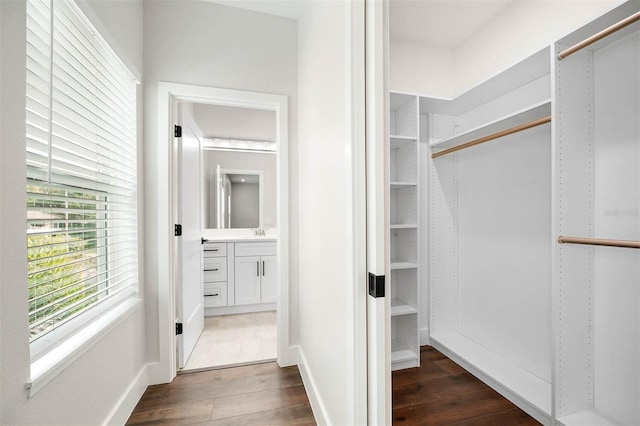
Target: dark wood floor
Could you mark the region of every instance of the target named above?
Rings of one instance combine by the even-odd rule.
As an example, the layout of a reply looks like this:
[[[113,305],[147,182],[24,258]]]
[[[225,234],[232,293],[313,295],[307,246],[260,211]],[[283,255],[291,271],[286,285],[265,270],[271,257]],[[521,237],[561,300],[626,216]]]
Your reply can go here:
[[[539,425],[538,422],[458,365],[430,346],[422,346],[421,351],[421,367],[397,371],[392,373],[393,402],[393,425]]]
[[[150,386],[145,392],[128,421],[127,425],[154,424],[162,424],[185,425],[189,424],[210,425],[316,425],[297,366],[280,369],[275,362],[179,375],[169,384]]]
[[[275,362],[255,365],[180,375],[170,384],[151,386],[147,389],[128,421],[127,425],[152,424],[163,424],[184,425],[189,424],[222,425],[316,425],[297,367],[279,368]],[[539,425],[535,420],[433,348],[425,346],[421,348],[421,367],[392,372],[393,397],[393,424],[401,425]]]

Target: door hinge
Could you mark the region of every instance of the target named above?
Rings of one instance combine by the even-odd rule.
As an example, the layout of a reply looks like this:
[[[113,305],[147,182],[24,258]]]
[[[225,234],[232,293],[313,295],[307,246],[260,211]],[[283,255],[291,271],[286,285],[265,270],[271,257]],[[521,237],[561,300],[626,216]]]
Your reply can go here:
[[[377,276],[373,274],[373,273],[369,273],[369,295],[375,298],[385,297],[385,275]]]
[[[181,323],[176,323],[176,335],[182,335],[183,333],[183,324]]]
[[[182,127],[178,125],[175,125],[174,128],[174,137],[182,137]]]
[[[174,236],[182,236],[182,225],[180,224],[175,224],[174,227]]]

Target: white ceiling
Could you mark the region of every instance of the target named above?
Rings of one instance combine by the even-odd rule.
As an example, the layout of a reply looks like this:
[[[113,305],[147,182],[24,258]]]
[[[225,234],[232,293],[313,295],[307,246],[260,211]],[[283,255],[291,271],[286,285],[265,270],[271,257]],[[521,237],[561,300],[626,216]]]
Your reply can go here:
[[[440,48],[453,49],[458,47],[516,0],[390,0],[389,12],[390,34],[391,38],[421,43]]]
[[[454,49],[465,41],[516,0],[390,0],[390,36],[394,39],[399,39],[421,43],[436,47],[448,49]],[[322,1],[320,0],[204,0],[210,2],[233,7],[295,19],[300,18],[303,2],[308,1]]]

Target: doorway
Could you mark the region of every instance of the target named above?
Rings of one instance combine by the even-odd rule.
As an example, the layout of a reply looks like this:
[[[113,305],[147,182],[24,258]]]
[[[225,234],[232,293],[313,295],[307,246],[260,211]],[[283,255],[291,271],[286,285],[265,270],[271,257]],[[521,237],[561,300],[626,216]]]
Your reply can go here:
[[[173,233],[174,224],[178,224],[178,162],[179,158],[174,129],[176,115],[173,106],[178,103],[195,103],[219,106],[256,109],[275,112],[275,141],[278,148],[275,155],[276,195],[275,229],[272,231],[275,238],[275,258],[270,267],[277,278],[274,291],[275,295],[277,341],[275,357],[280,367],[295,364],[295,352],[291,346],[289,335],[289,289],[288,194],[288,107],[286,96],[163,82],[159,84],[159,143],[166,143],[167,149],[159,158],[159,165],[167,168],[168,184],[168,212],[159,212],[159,220],[166,223]],[[180,281],[179,237],[170,237],[167,251],[160,251],[161,262],[165,260],[169,270],[166,292],[170,297],[160,300],[159,312],[161,328],[165,323],[167,332],[162,331],[160,341],[161,353],[160,366],[166,373],[169,380],[177,374],[178,345],[180,341],[180,336],[176,337],[172,323],[181,321],[180,314],[176,308],[182,297],[179,285]],[[261,270],[268,265],[266,258]],[[204,309],[204,298],[201,303]]]
[[[183,129],[177,152],[184,152],[186,130],[199,135],[198,160],[189,159],[187,155],[179,155],[179,179],[199,164],[199,182],[185,185],[179,181],[179,222],[183,223],[183,217],[199,210],[200,224],[198,237],[202,243],[199,252],[202,258],[199,280],[188,287],[199,287],[202,281],[202,291],[195,297],[204,305],[202,314],[204,321],[196,342],[191,347],[178,341],[178,365],[179,373],[273,361],[277,358],[277,296],[278,280],[275,272],[277,233],[276,131],[277,127],[276,112],[271,110],[191,102],[177,101],[178,121],[191,127]],[[190,290],[184,282],[178,286],[177,311],[179,316]],[[199,196],[191,200],[182,194],[200,186]],[[184,271],[186,258],[179,256],[183,271],[179,278],[189,277]],[[183,321],[189,321],[186,311],[182,316]]]

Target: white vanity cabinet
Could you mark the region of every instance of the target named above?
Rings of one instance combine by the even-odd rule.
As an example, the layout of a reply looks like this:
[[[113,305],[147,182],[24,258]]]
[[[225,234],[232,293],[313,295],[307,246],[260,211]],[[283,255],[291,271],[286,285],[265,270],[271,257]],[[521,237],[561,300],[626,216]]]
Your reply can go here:
[[[228,284],[227,280],[228,276],[227,265],[227,243],[220,243],[208,242],[203,245],[203,276],[204,298],[204,304],[205,308],[211,307],[228,306]]]
[[[277,278],[276,241],[272,240],[255,240],[251,241],[206,241],[203,245],[203,271],[205,315],[219,315],[270,310],[276,309],[278,282]]]
[[[276,246],[275,242],[253,242],[249,243],[235,243],[235,305],[242,305],[264,303],[271,303],[277,301],[277,289],[276,256],[275,257]]]

